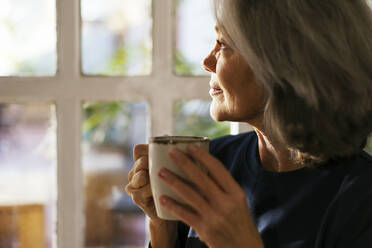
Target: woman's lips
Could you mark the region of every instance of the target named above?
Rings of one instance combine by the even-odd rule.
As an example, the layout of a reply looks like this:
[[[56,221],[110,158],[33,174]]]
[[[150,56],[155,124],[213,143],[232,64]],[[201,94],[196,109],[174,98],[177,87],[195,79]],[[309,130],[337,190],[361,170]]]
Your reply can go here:
[[[219,95],[223,93],[223,90],[217,87],[212,87],[209,92],[209,93],[211,96],[215,96]]]

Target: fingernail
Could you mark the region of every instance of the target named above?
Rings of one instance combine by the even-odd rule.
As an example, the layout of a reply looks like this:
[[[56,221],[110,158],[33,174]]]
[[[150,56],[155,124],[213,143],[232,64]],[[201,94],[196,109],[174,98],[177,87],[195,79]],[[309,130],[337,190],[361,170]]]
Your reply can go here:
[[[175,148],[171,148],[169,151],[169,153],[172,157],[177,158],[182,154]]]
[[[188,147],[189,151],[194,152],[196,152],[198,148],[196,145],[192,144],[191,143]]]
[[[166,205],[168,203],[168,199],[164,196],[160,196],[159,200],[161,204]]]
[[[158,174],[159,176],[160,177],[164,179],[167,179],[169,177],[169,173],[164,169],[161,169]]]

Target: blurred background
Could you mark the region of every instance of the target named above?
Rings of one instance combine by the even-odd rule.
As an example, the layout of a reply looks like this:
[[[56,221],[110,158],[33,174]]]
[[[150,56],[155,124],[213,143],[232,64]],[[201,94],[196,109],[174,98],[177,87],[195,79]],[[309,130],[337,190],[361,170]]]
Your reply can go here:
[[[0,248],[28,248],[57,247],[57,150],[56,146],[57,132],[56,107],[54,102],[37,102],[33,103],[0,103]],[[146,236],[145,217],[124,192],[128,172],[133,167],[132,151],[135,144],[146,142],[148,128],[148,102],[86,101],[82,103],[81,144],[84,193],[84,247],[89,248],[118,247],[125,248],[135,248],[144,247]],[[150,75],[152,71],[153,52],[152,41],[152,0],[81,0],[81,69],[83,74],[89,76],[139,76]],[[53,76],[57,73],[56,31],[56,2],[49,0],[1,0],[0,9],[0,77]],[[209,1],[191,0],[174,0],[173,72],[180,77],[207,76],[200,66],[202,60],[214,43],[214,22],[210,11]],[[176,100],[173,105],[173,135],[195,135],[216,138],[230,133],[230,123],[215,123],[209,116],[210,99]],[[365,150],[372,152],[371,138]]]

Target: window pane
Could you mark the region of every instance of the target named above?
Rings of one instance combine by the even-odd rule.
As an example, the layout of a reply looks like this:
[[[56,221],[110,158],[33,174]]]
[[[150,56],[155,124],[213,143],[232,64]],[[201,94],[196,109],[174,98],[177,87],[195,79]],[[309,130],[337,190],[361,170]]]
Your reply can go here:
[[[125,75],[129,76],[134,75],[146,75],[151,72],[152,60],[152,39],[151,32],[152,28],[151,5],[151,0],[108,0],[104,1],[100,0],[81,0],[82,20],[82,66],[84,74],[93,75],[106,75],[110,76]]]
[[[174,131],[175,135],[196,136],[206,136],[210,138],[214,138],[230,134],[230,122],[217,122],[213,120],[210,116],[209,111],[210,105],[210,101],[194,99],[195,100],[185,100],[177,101],[174,106]]]
[[[207,55],[214,44],[215,37],[214,30],[214,21],[210,4],[211,1],[189,0],[174,0],[176,5],[176,22],[175,20],[176,30],[175,35],[176,45],[174,53],[174,70],[177,75],[209,75],[201,68],[201,63],[204,57]]]
[[[56,200],[57,196],[56,179],[56,122],[54,106],[45,104],[29,104],[25,105],[13,104],[0,104],[0,247],[55,247],[56,233]]]
[[[56,16],[55,1],[51,0],[2,0],[0,10],[0,76],[47,76],[56,74]]]
[[[101,102],[84,103],[83,109],[84,113],[83,132],[83,165],[85,192],[85,247],[104,247],[143,248],[145,240],[145,216],[141,210],[133,204],[132,200],[124,191],[124,187],[128,182],[127,175],[133,165],[132,154],[133,148],[137,143],[146,143],[146,103]]]

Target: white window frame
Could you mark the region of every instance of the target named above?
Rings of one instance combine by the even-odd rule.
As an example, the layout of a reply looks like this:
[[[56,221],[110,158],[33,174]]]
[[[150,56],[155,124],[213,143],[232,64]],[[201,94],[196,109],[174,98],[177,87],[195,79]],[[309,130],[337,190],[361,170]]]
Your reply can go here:
[[[80,33],[81,29],[80,0],[57,0],[57,41],[58,67],[56,75],[51,77],[0,77],[0,103],[36,103],[43,102],[55,104],[57,113],[57,178],[58,182],[57,219],[57,248],[84,248],[83,173],[81,163],[81,137],[82,103],[86,101],[143,101],[148,103],[149,124],[148,136],[155,135],[171,134],[173,130],[172,126],[173,116],[173,104],[176,100],[185,99],[209,99],[208,90],[209,92],[208,78],[204,76],[196,77],[182,77],[174,75],[172,71],[173,57],[173,0],[153,0],[152,5],[153,29],[153,57],[152,72],[150,76],[116,77],[86,76],[81,73]],[[232,134],[250,130],[249,126],[232,123]]]

